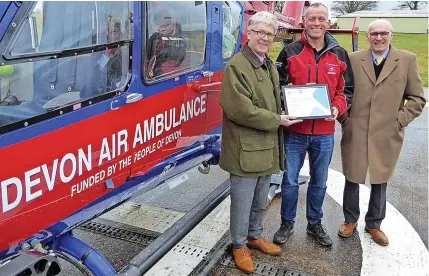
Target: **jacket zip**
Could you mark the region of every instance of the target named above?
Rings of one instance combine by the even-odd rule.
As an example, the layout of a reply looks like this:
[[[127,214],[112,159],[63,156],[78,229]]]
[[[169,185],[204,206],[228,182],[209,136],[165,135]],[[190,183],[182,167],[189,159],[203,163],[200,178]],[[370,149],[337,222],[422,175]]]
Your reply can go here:
[[[318,82],[318,61],[316,61],[316,85]]]
[[[308,64],[308,79],[307,83],[311,83],[311,64]],[[312,121],[312,126],[311,135],[313,135],[314,127],[314,118]],[[318,71],[317,66],[318,66],[316,62],[316,83],[317,81],[317,69]]]
[[[311,81],[311,78],[310,80],[311,76],[311,64],[308,64],[308,83],[312,82]]]
[[[318,63],[319,61],[316,57],[316,85],[318,82]],[[315,121],[313,118],[312,123],[311,135],[313,135],[315,126]]]

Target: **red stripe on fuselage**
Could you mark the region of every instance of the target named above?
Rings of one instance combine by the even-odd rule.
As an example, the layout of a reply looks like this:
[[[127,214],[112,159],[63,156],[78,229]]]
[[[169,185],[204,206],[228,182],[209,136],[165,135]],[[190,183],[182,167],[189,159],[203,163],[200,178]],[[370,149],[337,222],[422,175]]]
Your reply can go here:
[[[106,180],[111,179],[115,187],[124,184],[127,178],[147,172],[162,160],[196,141],[204,133],[220,125],[222,114],[217,102],[220,90],[197,93],[187,84],[88,119],[4,148],[0,149],[0,180],[2,191],[0,221],[0,252],[26,239],[74,213],[112,190],[104,184]],[[223,72],[217,72],[214,77],[219,80]]]

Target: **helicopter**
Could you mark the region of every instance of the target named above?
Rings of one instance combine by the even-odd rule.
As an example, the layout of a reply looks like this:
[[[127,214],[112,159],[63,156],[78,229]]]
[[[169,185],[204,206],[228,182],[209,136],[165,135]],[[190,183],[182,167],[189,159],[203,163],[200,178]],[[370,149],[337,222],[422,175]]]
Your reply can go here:
[[[58,255],[80,261],[86,270],[94,275],[116,275],[117,273],[105,257],[83,241],[72,235],[72,230],[189,169],[199,166],[200,173],[209,173],[211,165],[218,164],[221,136],[222,110],[218,103],[221,87],[223,69],[231,57],[239,52],[246,39],[246,27],[250,16],[259,11],[268,11],[276,14],[279,24],[278,41],[293,40],[295,34],[303,31],[298,26],[301,16],[310,1],[287,2],[281,13],[275,12],[275,1],[262,1],[238,2],[234,1],[212,2],[195,1],[183,2],[73,1],[43,2],[8,1],[0,3],[0,156],[1,213],[0,218],[0,275],[56,275],[62,270],[56,259]],[[352,34],[357,47],[357,30],[332,30],[338,33]]]

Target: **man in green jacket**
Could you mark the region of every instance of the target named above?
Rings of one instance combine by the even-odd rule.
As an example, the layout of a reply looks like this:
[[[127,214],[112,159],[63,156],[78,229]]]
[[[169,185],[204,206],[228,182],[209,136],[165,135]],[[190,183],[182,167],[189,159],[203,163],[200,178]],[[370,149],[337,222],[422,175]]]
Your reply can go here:
[[[286,115],[281,115],[281,102],[278,72],[270,59],[266,55],[273,40],[277,29],[277,19],[273,14],[266,12],[259,12],[252,16],[249,21],[247,33],[248,40],[239,53],[230,60],[224,71],[220,101],[223,111],[222,149],[220,159],[220,167],[230,173],[231,191],[230,229],[235,263],[239,269],[249,273],[255,271],[248,247],[257,249],[269,255],[278,255],[282,252],[279,247],[261,238],[263,212],[267,203],[271,174],[279,172],[284,166],[283,138],[281,125],[287,126],[301,121]]]

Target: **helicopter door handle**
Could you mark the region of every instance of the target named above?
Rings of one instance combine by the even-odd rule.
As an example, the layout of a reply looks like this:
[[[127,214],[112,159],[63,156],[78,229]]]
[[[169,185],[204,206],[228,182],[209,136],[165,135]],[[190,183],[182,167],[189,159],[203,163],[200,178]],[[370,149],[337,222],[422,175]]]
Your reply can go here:
[[[133,103],[138,101],[142,99],[143,97],[143,95],[138,93],[132,93],[126,96],[126,104]]]
[[[214,74],[214,72],[210,71],[203,71],[202,74],[203,76],[208,78],[208,82],[211,82],[211,78]]]
[[[202,74],[204,77],[212,77],[214,74],[214,72],[210,71],[203,71]]]
[[[204,84],[194,84],[191,86],[193,90],[197,93],[208,93],[218,91],[220,91],[221,82],[212,82],[214,83]]]

